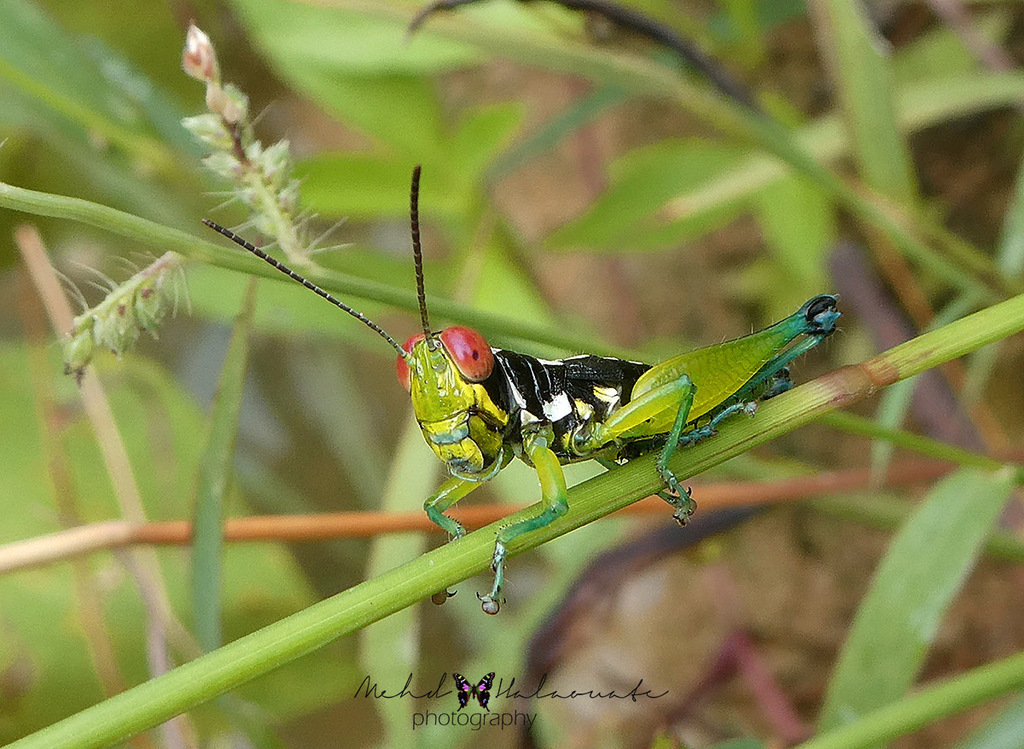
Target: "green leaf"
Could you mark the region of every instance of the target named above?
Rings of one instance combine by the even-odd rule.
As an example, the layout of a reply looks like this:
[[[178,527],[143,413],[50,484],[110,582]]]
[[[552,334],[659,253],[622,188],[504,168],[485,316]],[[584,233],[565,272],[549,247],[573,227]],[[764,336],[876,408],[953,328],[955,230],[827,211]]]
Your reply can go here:
[[[223,365],[214,402],[210,431],[200,459],[194,518],[192,556],[192,584],[197,641],[205,652],[221,646],[221,579],[224,507],[232,482],[234,450],[246,373],[248,368],[249,337],[255,311],[257,280],[249,279],[246,296],[236,319],[234,330]]]
[[[176,161],[170,150],[156,138],[145,116],[145,98],[128,96],[126,89],[114,87],[100,65],[106,52],[93,47],[101,56],[100,61],[84,51],[76,39],[67,34],[34,6],[22,0],[8,0],[0,5],[0,79],[24,94],[41,102],[88,132],[107,140],[142,162],[163,172],[177,172]]]
[[[802,301],[828,287],[826,260],[837,234],[833,203],[821,190],[803,178],[794,176],[775,183],[770,189],[762,190],[757,197],[756,209],[766,242],[778,260],[776,267],[781,271],[782,277],[771,297],[771,319],[781,319],[788,311],[800,305]]]
[[[340,9],[279,0],[233,0],[233,4],[251,33],[282,70],[293,72],[309,67],[336,75],[382,76],[433,73],[478,62],[480,55],[470,45],[446,40],[431,34],[428,27],[409,40],[403,25],[392,20]]]
[[[1024,731],[1024,696],[1010,704],[965,740],[957,744],[955,749],[1019,749]]]
[[[596,249],[620,251],[652,246],[646,241],[644,220],[652,218],[669,199],[700,185],[734,166],[745,151],[737,148],[719,145],[702,139],[664,141],[628,152],[611,166],[608,189],[581,218],[561,228],[549,237],[547,245],[560,249]],[[677,237],[690,232],[696,235],[707,230],[709,226],[730,219],[739,211],[737,206],[728,203],[695,218],[677,222],[673,227],[673,235]],[[663,228],[653,223],[648,229]]]
[[[917,189],[911,157],[898,128],[890,74],[886,40],[879,34],[865,7],[849,0],[813,0],[810,4],[817,31],[843,106],[844,119],[851,136],[853,149],[865,182],[879,192],[910,206],[916,201]]]
[[[874,709],[898,700],[914,682],[947,608],[974,565],[987,536],[1015,485],[1015,472],[1006,469],[994,473],[965,468],[938,484],[893,540],[858,611],[833,673],[819,722],[820,731],[828,731],[855,720]]]
[[[942,682],[872,712],[856,722],[842,726],[799,745],[796,749],[858,749],[881,745],[942,719],[964,711],[1024,686],[1024,652],[1019,652],[1009,657],[984,665],[959,676]],[[1019,741],[1012,745],[1018,748]]]
[[[333,153],[320,155],[307,159],[297,165],[296,173],[303,181],[304,203],[311,209],[321,214],[353,218],[394,217],[407,219],[409,211],[409,186],[412,167],[418,162],[412,159],[375,155]],[[425,164],[423,180],[429,182],[429,189],[421,190],[421,210],[424,215],[435,215],[445,218],[457,218],[463,215],[465,208],[465,185],[460,181],[452,182]]]
[[[174,154],[199,155],[198,146],[180,126],[181,115],[164,91],[117,52],[94,37],[71,34],[24,0],[0,3],[0,143],[4,143],[0,168],[40,186],[47,185],[101,199],[147,217],[170,223],[181,222],[189,213],[189,197],[171,189],[167,181],[154,182],[152,170],[171,172],[178,181],[187,162]],[[39,158],[41,144],[46,144],[46,158]],[[197,106],[201,101],[201,89],[195,92]]]
[[[973,52],[966,48],[960,32],[951,25],[946,23],[937,25],[909,44],[900,48],[893,58],[891,68],[894,81],[900,85],[937,78],[943,76],[952,76],[977,70],[980,66]],[[994,8],[972,13],[972,21],[975,28],[981,35],[998,45],[1008,32],[1011,19],[1005,8]]]
[[[624,91],[615,87],[603,86],[573,101],[560,112],[498,157],[488,170],[490,177],[497,179],[510,172],[515,171],[534,159],[553,150],[564,138],[595,119],[611,106],[622,103],[626,96]]]
[[[504,149],[525,116],[525,108],[518,102],[477,107],[469,111],[460,124],[457,130],[445,143],[445,151],[456,173],[462,182],[476,189],[483,173],[497,153]]]
[[[496,153],[501,150],[522,117],[522,109],[517,106],[501,105],[471,109],[453,134],[435,132],[420,153],[403,147],[401,155],[380,150],[370,153],[334,153],[317,155],[299,163],[295,171],[303,181],[304,204],[322,214],[354,218],[407,217],[409,209],[408,191],[412,166],[419,162],[423,167],[423,184],[421,192],[421,212],[425,215],[462,221],[470,208],[478,202],[475,192],[481,190],[482,174]]]
[[[899,92],[897,103],[898,124],[903,132],[911,133],[951,119],[1011,105],[1024,97],[1024,76],[1017,74],[974,73],[949,77],[936,77],[909,86]],[[697,220],[706,213],[712,213],[743,202],[763,189],[771,189],[792,172],[784,163],[762,153],[752,153],[740,159],[730,168],[713,175],[672,197],[663,208],[666,220]],[[848,154],[852,148],[836,115],[827,115],[811,122],[796,131],[795,139],[821,162],[828,163]]]

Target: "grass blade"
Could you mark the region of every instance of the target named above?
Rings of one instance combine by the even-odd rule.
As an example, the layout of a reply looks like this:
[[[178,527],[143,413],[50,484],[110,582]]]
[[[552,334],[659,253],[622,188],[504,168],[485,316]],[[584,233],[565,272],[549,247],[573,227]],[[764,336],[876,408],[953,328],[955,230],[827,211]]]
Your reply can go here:
[[[224,516],[224,501],[231,484],[234,451],[245,377],[248,367],[249,337],[255,308],[257,281],[254,277],[249,283],[243,304],[239,312],[220,376],[214,401],[210,432],[200,462],[196,498],[192,560],[193,575],[192,584],[196,637],[203,650],[208,652],[222,645],[221,626],[221,553],[223,544],[222,531]]]
[[[0,206],[36,215],[56,217],[77,221],[109,231],[161,250],[177,252],[190,259],[233,270],[281,281],[285,279],[278,271],[247,253],[211,242],[179,229],[168,227],[110,207],[82,199],[30,190],[0,182]],[[605,341],[583,337],[556,326],[531,324],[514,317],[483,312],[455,302],[428,294],[427,303],[434,318],[458,321],[475,328],[501,345],[512,345],[528,341],[550,347],[548,351],[585,351],[607,355],[630,355],[622,350],[617,351]],[[373,300],[418,313],[418,300],[414,290],[328,270],[305,274],[310,281],[346,300]]]
[[[865,596],[840,655],[828,689],[819,724],[825,732],[855,720],[870,711],[899,699],[915,680],[946,609],[968,575],[1015,484],[1016,472],[1004,469],[994,473],[966,468],[938,484],[894,539],[879,567],[869,593]]]
[[[888,44],[877,32],[862,5],[848,0],[814,0],[810,6],[823,52],[843,106],[844,117],[864,181],[880,193],[908,205],[913,205],[918,197],[911,157],[898,128],[887,55],[882,51]]]
[[[1007,692],[1024,686],[1024,651],[1004,659],[975,669],[969,672],[873,712],[857,722],[843,727],[799,745],[796,749],[860,749],[886,742],[942,718],[968,709]]]
[[[1021,742],[1021,738],[1024,734],[1024,698],[1019,698],[966,740],[956,745],[956,749],[1019,749]]]

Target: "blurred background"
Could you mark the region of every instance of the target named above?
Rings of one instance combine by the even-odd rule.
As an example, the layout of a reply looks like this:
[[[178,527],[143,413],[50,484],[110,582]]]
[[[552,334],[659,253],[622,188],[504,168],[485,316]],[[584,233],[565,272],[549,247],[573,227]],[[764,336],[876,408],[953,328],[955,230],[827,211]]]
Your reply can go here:
[[[265,147],[288,140],[301,193],[289,216],[322,251],[298,257],[346,278],[372,282],[346,299],[401,341],[418,329],[418,317],[387,294],[415,289],[407,219],[411,167],[423,164],[421,203],[428,293],[455,303],[433,322],[462,321],[458,309],[492,313],[499,324],[480,327],[492,344],[546,357],[588,352],[657,359],[736,336],[780,319],[816,293],[840,293],[840,331],[793,366],[797,383],[862,359],[1007,294],[983,278],[1019,279],[1024,262],[1024,192],[1019,184],[1024,16],[1015,2],[842,2],[838,0],[622,0],[705,51],[765,115],[759,115],[663,47],[609,22],[549,4],[498,0],[432,18],[407,38],[419,2],[335,0],[136,1],[5,0],[0,6],[0,182],[99,203],[208,240],[198,220],[207,216],[258,241],[271,240],[235,197],[242,188],[202,167],[210,148],[180,124],[206,111],[203,85],[181,71],[186,27],[194,20],[216,47],[221,77],[248,96],[252,135]],[[443,608],[426,601],[286,666],[134,743],[140,746],[627,746],[790,745],[837,721],[821,705],[836,682],[837,658],[890,539],[920,498],[941,500],[942,450],[907,451],[833,425],[812,424],[693,480],[694,497],[741,498],[748,509],[702,513],[683,531],[665,513],[606,518],[511,561],[507,604],[497,618],[482,615],[474,593],[490,585],[485,576],[467,581]],[[163,324],[115,357],[98,345],[94,363],[127,459],[110,471],[110,439],[84,404],[13,237],[17,226],[34,224],[79,314],[168,250],[79,222],[1,210],[0,228],[0,544],[125,516],[123,487],[134,485],[149,521],[193,519],[210,413],[248,278],[217,257],[183,263],[166,276]],[[155,554],[58,549],[52,562],[14,570],[0,551],[0,742],[16,739],[141,681],[219,641],[229,641],[411,559],[444,540],[434,532],[281,542],[272,522],[261,540],[228,544],[199,567],[187,546],[160,547]],[[443,478],[416,430],[388,348],[362,326],[291,282],[260,280],[224,515],[232,516],[416,510]],[[1021,459],[1024,346],[1019,336],[853,409],[883,430],[902,429],[1000,459]],[[1009,500],[998,547],[934,583],[951,589],[913,658],[879,677],[895,693],[1009,655],[1024,646],[1019,498]],[[550,689],[627,693],[640,679],[660,700],[493,700],[491,710],[539,715],[531,733],[411,726],[414,711],[450,711],[455,700],[376,700],[353,696],[365,676],[395,692],[410,675],[421,693],[453,671],[530,691],[545,672]],[[929,725],[897,746],[1024,746],[982,743],[990,719],[1024,736],[1024,707],[1000,702]],[[538,499],[535,474],[515,464],[466,502],[523,504]],[[195,579],[214,579],[222,632],[204,633]],[[571,483],[600,472],[586,463],[567,470]]]

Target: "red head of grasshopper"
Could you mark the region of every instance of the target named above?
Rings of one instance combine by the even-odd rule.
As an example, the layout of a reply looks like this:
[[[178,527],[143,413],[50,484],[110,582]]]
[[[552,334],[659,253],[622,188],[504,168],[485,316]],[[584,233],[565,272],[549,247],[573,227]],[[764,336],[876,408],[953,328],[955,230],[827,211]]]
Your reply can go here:
[[[409,337],[396,359],[396,371],[399,381],[411,396],[416,417],[427,443],[453,475],[473,481],[481,481],[491,477],[507,462],[503,436],[509,414],[495,404],[483,383],[494,371],[495,361],[491,347],[479,332],[465,326],[451,326],[439,332],[431,331],[426,308],[418,214],[418,200],[420,169],[418,165],[413,172],[410,206],[413,247],[422,332]]]
[[[418,165],[413,172],[411,195],[411,222],[418,297],[423,332],[410,337],[402,347],[377,324],[230,231],[206,219],[206,224],[362,322],[388,342],[397,352],[396,370],[399,381],[411,395],[414,411],[427,443],[452,474],[473,481],[483,481],[494,475],[511,458],[503,446],[503,433],[508,420],[507,412],[495,404],[482,383],[491,376],[495,365],[493,351],[480,333],[465,326],[453,326],[438,332],[431,331],[426,310],[418,216],[418,200],[420,169]]]

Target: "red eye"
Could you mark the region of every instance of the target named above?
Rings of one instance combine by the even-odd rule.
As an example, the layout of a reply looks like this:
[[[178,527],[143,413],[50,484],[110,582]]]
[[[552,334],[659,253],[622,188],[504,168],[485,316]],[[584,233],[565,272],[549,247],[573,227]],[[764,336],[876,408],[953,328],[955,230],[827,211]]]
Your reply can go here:
[[[411,392],[411,375],[409,367],[406,361],[400,355],[396,355],[396,371],[398,379],[407,392]],[[417,343],[424,338],[424,334],[420,333],[410,337],[402,346],[405,351],[410,352]]]
[[[491,349],[481,334],[470,328],[459,326],[454,326],[446,329],[440,334],[441,341],[452,358],[462,375],[472,382],[480,382],[484,380],[491,374],[494,364],[494,359]]]

